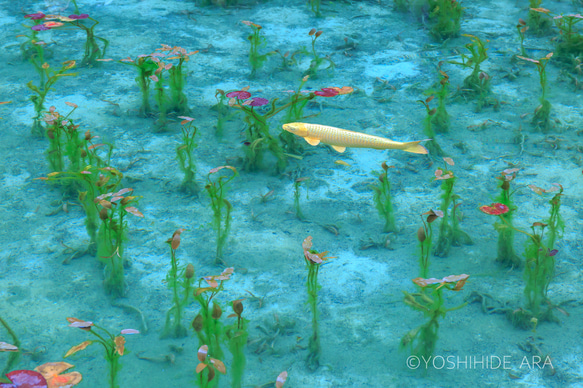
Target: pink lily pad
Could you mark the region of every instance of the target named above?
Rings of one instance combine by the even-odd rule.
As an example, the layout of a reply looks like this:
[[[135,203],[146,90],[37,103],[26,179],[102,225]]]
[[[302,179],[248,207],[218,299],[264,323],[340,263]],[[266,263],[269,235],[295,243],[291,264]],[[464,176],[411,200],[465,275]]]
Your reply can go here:
[[[12,383],[0,383],[0,388],[47,388],[47,383],[44,377],[39,372],[28,370],[18,370],[10,372],[6,375]]]

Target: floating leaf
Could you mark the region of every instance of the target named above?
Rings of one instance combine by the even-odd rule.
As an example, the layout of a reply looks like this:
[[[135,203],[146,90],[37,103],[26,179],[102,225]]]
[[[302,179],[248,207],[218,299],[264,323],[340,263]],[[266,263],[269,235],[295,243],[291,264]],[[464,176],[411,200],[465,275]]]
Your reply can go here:
[[[276,388],[282,388],[284,385],[287,379],[288,375],[287,371],[282,371],[278,376],[276,380]]]
[[[480,210],[484,213],[490,215],[501,215],[506,213],[510,211],[509,207],[503,204],[499,203],[494,203],[489,206],[485,205],[479,207]]]
[[[74,366],[65,362],[49,362],[35,368],[35,370],[43,375],[47,382],[48,388],[71,387],[82,381],[82,375],[78,372],[73,372],[65,374],[60,374]]]
[[[122,195],[133,191],[133,189],[131,188],[124,188],[118,191],[118,192],[113,194],[113,196],[122,196]]]
[[[210,361],[220,373],[225,374],[226,374],[226,368],[223,362],[217,359],[211,358],[210,357]]]
[[[39,372],[28,370],[16,370],[5,375],[10,380],[12,384],[0,383],[0,387],[13,388],[48,388],[46,380]]]
[[[215,288],[209,287],[205,287],[207,288],[197,288],[195,294],[197,296],[204,292],[213,290]]]
[[[85,341],[78,345],[74,346],[68,350],[64,357],[65,358],[66,358],[78,352],[79,351],[83,350],[93,343],[93,341],[87,340],[89,341]]]
[[[448,165],[453,166],[454,166],[454,162],[452,158],[450,157],[444,157],[443,159]]]
[[[464,281],[469,278],[470,275],[464,274],[460,274],[462,275],[450,275],[443,278],[442,280],[447,283],[452,283],[457,282],[461,280],[465,280]]]
[[[531,184],[527,186],[534,192],[539,195],[542,195],[545,191],[542,189],[534,185]]]
[[[131,214],[135,215],[136,216],[144,218],[144,216],[137,208],[133,207],[128,207],[124,208],[124,210]]]
[[[174,250],[178,249],[178,248],[180,244],[181,233],[186,230],[181,228],[175,231],[170,241],[171,243],[171,248]]]
[[[202,363],[203,362],[206,360],[208,353],[208,347],[207,345],[203,345],[198,349],[197,356],[198,360]]]
[[[196,370],[195,370],[197,374],[204,370],[207,366],[207,364],[201,363],[199,363],[196,368]]]
[[[213,289],[218,287],[218,282],[211,277],[207,277],[209,278],[204,278],[204,279],[211,288]]]
[[[419,278],[412,279],[413,282],[421,287],[425,287],[429,285],[435,284],[442,283],[442,280],[440,279],[432,278],[426,279],[418,277]]]
[[[0,342],[0,351],[13,352],[18,351],[18,347],[17,347],[14,345],[4,342]]]
[[[116,350],[119,355],[122,356],[123,356],[125,348],[125,343],[126,341],[124,337],[122,336],[116,336],[114,340],[116,346]]]
[[[70,317],[66,318],[68,322],[70,322],[69,326],[72,327],[79,328],[87,331],[91,330],[91,326],[93,326],[93,322],[89,321],[83,321],[75,318]]]
[[[106,145],[102,143],[98,143],[100,144],[94,144],[88,147],[89,150],[96,149],[94,148],[100,147]]]
[[[123,335],[130,334],[140,334],[140,331],[135,329],[123,329],[122,331],[121,329],[121,334],[125,334]]]

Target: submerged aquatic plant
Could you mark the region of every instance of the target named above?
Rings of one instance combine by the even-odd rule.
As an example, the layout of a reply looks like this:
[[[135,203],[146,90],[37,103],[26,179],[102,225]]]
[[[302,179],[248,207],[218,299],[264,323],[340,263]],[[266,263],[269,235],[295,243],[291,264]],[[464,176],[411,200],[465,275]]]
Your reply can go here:
[[[95,65],[97,60],[104,58],[109,42],[107,39],[95,35],[94,29],[99,23],[98,21],[84,12],[83,14],[75,14],[69,15],[68,20],[64,20],[61,16],[60,20],[64,21],[73,26],[85,31],[86,35],[85,49],[83,58],[81,61],[81,66],[90,66]],[[89,27],[82,20],[89,20],[93,23]]]
[[[554,194],[549,203],[551,206],[549,217],[545,222],[549,229],[545,243],[546,247],[551,250],[553,250],[557,239],[563,236],[565,225],[564,221],[560,213],[561,201],[563,194],[563,186],[555,182],[551,188],[552,189],[545,190],[532,184],[528,186],[532,191],[541,196],[548,194],[554,193],[558,191],[558,193]]]
[[[308,33],[311,38],[311,50],[309,50],[305,47],[303,47],[296,53],[292,56],[299,55],[303,55],[311,58],[310,66],[304,74],[304,76],[308,75],[313,79],[317,79],[317,73],[320,69],[322,65],[327,64],[328,66],[323,70],[327,70],[329,73],[335,68],[335,64],[329,56],[322,56],[317,52],[316,47],[316,42],[319,37],[323,34],[323,30],[317,30],[316,28],[312,28]]]
[[[434,353],[436,344],[438,339],[439,319],[445,317],[447,313],[464,307],[467,303],[464,303],[456,307],[450,308],[445,308],[445,299],[443,294],[443,290],[458,291],[462,289],[470,275],[464,274],[459,275],[451,275],[441,279],[431,278],[423,278],[419,277],[412,280],[415,284],[421,288],[421,292],[415,293],[410,293],[403,291],[405,295],[404,302],[415,310],[422,312],[425,317],[429,319],[427,322],[410,331],[401,339],[400,348],[410,347],[411,354],[428,361]]]
[[[430,258],[433,236],[432,223],[437,219],[443,216],[443,212],[440,210],[430,210],[421,215],[423,226],[418,229],[417,234],[417,238],[419,242],[420,254],[419,259],[420,277],[427,277],[429,272]],[[427,215],[426,219],[424,219],[423,215]]]
[[[438,84],[429,94],[433,94],[437,97],[438,103],[435,113],[432,117],[431,121],[436,133],[445,133],[449,131],[450,121],[450,117],[446,109],[446,103],[449,93],[449,75],[440,69],[438,69],[440,80]]]
[[[128,56],[128,57],[120,60],[117,62],[124,64],[128,64],[135,67],[138,73],[138,75],[135,80],[139,87],[141,92],[141,105],[139,109],[139,115],[142,117],[146,117],[154,113],[153,112],[149,99],[150,95],[150,84],[152,80],[151,77],[158,68],[158,64],[152,60],[152,55],[138,55],[135,60]]]
[[[499,105],[498,101],[491,95],[491,76],[481,69],[481,65],[489,58],[487,53],[488,49],[485,44],[490,41],[483,42],[478,36],[466,34],[462,34],[462,36],[470,38],[471,42],[464,46],[469,51],[469,55],[465,53],[461,52],[461,61],[448,61],[449,63],[464,67],[472,70],[471,74],[464,79],[463,84],[462,93],[467,96],[471,96],[477,98],[477,111],[479,111],[485,106],[492,105],[496,110]]]
[[[140,196],[125,196],[134,190],[130,188],[125,188],[118,190],[124,175],[113,167],[104,167],[100,168],[89,165],[79,172],[55,172],[39,179],[50,182],[74,182],[82,187],[86,191],[79,191],[79,199],[87,217],[85,223],[88,234],[91,239],[87,252],[96,254],[97,259],[104,265],[104,286],[106,293],[114,297],[124,296],[126,287],[124,276],[124,266],[126,261],[124,250],[128,226],[125,216],[129,214],[144,218],[143,214],[133,205],[139,200]]]
[[[228,105],[233,108],[242,111],[245,115],[244,120],[246,124],[244,149],[246,156],[243,169],[247,171],[255,171],[262,167],[265,154],[268,150],[276,159],[276,171],[281,172],[286,168],[288,155],[284,154],[284,146],[290,151],[297,149],[287,136],[280,136],[283,146],[278,141],[269,131],[268,119],[289,108],[296,114],[300,114],[306,102],[317,97],[332,97],[342,94],[348,94],[352,92],[352,87],[328,87],[313,92],[301,93],[292,97],[289,102],[276,107],[277,98],[270,101],[260,97],[253,97],[247,88],[226,93],[225,96],[230,99]],[[269,110],[263,113],[258,108],[264,106],[270,106]]]
[[[260,49],[266,46],[266,38],[262,34],[262,26],[252,22],[248,21],[240,21],[244,24],[252,28],[252,33],[248,37],[250,44],[249,56],[249,60],[251,71],[250,77],[255,79],[257,71],[262,67],[268,56],[273,54],[275,52],[270,52],[262,54],[258,53]]]
[[[189,303],[193,288],[192,284],[195,273],[194,266],[190,263],[185,266],[180,266],[176,255],[176,251],[180,245],[181,239],[181,234],[186,229],[179,229],[174,232],[172,237],[166,241],[170,246],[171,266],[166,276],[166,283],[168,287],[172,292],[172,307],[167,311],[165,323],[161,338],[181,338],[187,336],[187,330],[182,324],[182,313]]]
[[[441,186],[442,192],[440,209],[442,213],[439,235],[434,251],[435,256],[446,257],[448,254],[451,246],[469,245],[473,244],[472,240],[468,234],[461,230],[459,224],[459,220],[456,216],[456,210],[459,205],[455,203],[460,197],[454,193],[454,188],[457,178],[452,171],[447,168],[454,166],[454,161],[450,158],[443,158],[445,163],[445,168],[438,168],[435,172],[435,181],[441,181]],[[453,205],[450,217],[449,209],[453,202]]]
[[[265,151],[268,150],[277,158],[277,170],[282,172],[287,164],[287,159],[280,145],[275,137],[270,134],[268,121],[266,120],[283,109],[274,107],[277,99],[271,102],[271,109],[266,113],[262,114],[255,109],[270,103],[266,98],[256,97],[251,98],[251,93],[245,90],[239,90],[225,94],[229,99],[229,106],[242,111],[245,115],[244,120],[247,125],[245,133],[245,143],[244,150],[246,155],[243,169],[246,171],[256,171],[262,164]]]
[[[528,23],[521,18],[520,17],[518,23],[516,26],[517,32],[519,36],[520,42],[520,55],[523,57],[527,57],[526,51],[524,47],[524,43],[525,35],[526,31],[530,28],[526,25]]]
[[[217,234],[216,244],[215,265],[222,261],[223,253],[230,229],[232,204],[226,198],[228,185],[238,174],[237,170],[231,166],[220,166],[210,170],[207,176],[207,184],[205,187],[211,201],[211,207],[213,214],[213,218],[212,225]],[[229,175],[223,175],[227,170],[231,171]],[[223,171],[222,174],[218,172]]]
[[[32,61],[40,76],[40,81],[38,85],[35,85],[32,80],[27,83],[27,87],[35,93],[30,98],[34,105],[35,115],[33,119],[32,134],[35,136],[45,136],[45,129],[41,122],[43,114],[45,110],[44,105],[48,92],[54,90],[53,86],[61,77],[72,76],[76,76],[78,73],[68,73],[69,70],[76,66],[76,61],[69,61],[63,62],[61,68],[57,70],[52,70],[47,62],[36,62],[39,60],[43,61],[43,58],[33,58]]]
[[[532,33],[539,37],[543,36],[548,35],[551,30],[552,25],[552,21],[548,14],[550,11],[546,9],[541,7],[542,0],[529,0],[529,8],[527,24]]]
[[[321,0],[309,0],[309,4],[312,12],[314,13],[315,17],[319,18],[323,17],[322,13],[320,11],[321,4]]]
[[[532,224],[530,233],[517,228],[506,222],[503,216],[512,210],[502,203],[492,203],[494,204],[481,206],[480,210],[485,214],[498,216],[505,225],[515,231],[524,234],[528,237],[525,247],[525,286],[524,293],[526,300],[526,308],[507,312],[507,316],[516,327],[529,328],[536,322],[549,321],[557,321],[553,314],[554,305],[550,301],[547,294],[549,285],[554,276],[555,256],[559,252],[555,249],[550,249],[545,245],[544,230],[548,225],[542,222],[536,222]]]
[[[197,147],[196,138],[198,131],[197,127],[193,123],[194,118],[183,116],[178,117],[182,119],[181,123],[182,127],[182,141],[176,149],[177,158],[180,170],[185,174],[180,187],[180,190],[191,195],[196,195],[199,191],[199,187],[195,180],[196,166],[193,156],[193,150]]]
[[[550,118],[551,106],[550,102],[546,99],[548,88],[546,69],[547,64],[553,55],[552,51],[543,58],[536,60],[520,56],[516,56],[520,59],[534,63],[537,67],[537,71],[539,74],[539,82],[541,89],[540,105],[535,109],[535,113],[532,122],[533,125],[544,133],[549,133],[551,126],[551,122]]]
[[[506,267],[517,268],[522,265],[522,259],[515,253],[514,246],[514,231],[512,219],[513,217],[513,212],[500,212],[502,222],[497,222],[494,226],[498,232],[497,251],[496,261]],[[516,209],[511,199],[514,191],[511,191],[511,182],[515,179],[519,169],[514,168],[504,170],[501,174],[501,176],[496,178],[500,181],[499,187],[501,191],[495,199],[496,203],[501,203],[505,207],[512,210]]]
[[[84,166],[90,166],[103,167],[108,163],[113,148],[111,144],[103,143],[95,143],[94,140],[100,138],[97,136],[93,136],[89,130],[82,134],[79,130],[80,125],[75,125],[73,121],[70,117],[74,111],[79,107],[76,104],[69,102],[64,103],[73,109],[65,116],[60,115],[54,106],[50,107],[48,112],[44,114],[43,120],[46,124],[46,136],[49,141],[49,146],[47,150],[47,158],[51,172],[68,172],[75,173],[83,170]],[[72,192],[83,188],[79,182],[69,180],[61,182],[66,192]],[[97,153],[97,150],[104,146],[108,146],[109,150],[104,161]]]
[[[425,144],[425,145],[429,152],[429,155],[436,157],[441,156],[445,156],[446,154],[437,142],[435,133],[432,127],[433,116],[436,114],[437,110],[436,108],[430,108],[429,103],[434,99],[434,95],[428,97],[424,100],[418,100],[417,102],[421,103],[426,109],[427,117],[423,120],[423,124],[424,134],[429,138]]]
[[[196,372],[198,376],[196,382],[200,387],[205,388],[214,387],[218,385],[218,378],[214,380],[217,371],[222,374],[226,374],[227,372],[224,363],[220,360],[209,355],[209,349],[207,345],[203,345],[198,349],[197,356],[199,362],[196,368]]]
[[[315,371],[319,366],[319,360],[321,353],[321,348],[318,321],[318,291],[322,288],[318,283],[318,275],[320,267],[326,260],[334,258],[326,255],[328,251],[318,253],[318,252],[312,249],[312,237],[309,236],[303,241],[302,246],[304,254],[304,258],[308,272],[308,275],[306,284],[308,297],[308,304],[310,308],[312,316],[312,335],[310,336],[308,349],[309,351],[306,364],[311,371]]]
[[[458,1],[454,0],[432,0],[431,3],[432,8],[429,16],[434,22],[430,29],[430,33],[435,39],[443,41],[455,37],[459,36],[461,17],[464,9]]]
[[[248,333],[247,328],[248,324],[248,320],[242,317],[243,309],[243,299],[239,299],[230,303],[234,313],[229,315],[228,318],[237,318],[237,322],[225,328],[225,335],[228,341],[228,346],[233,358],[232,362],[230,375],[231,377],[231,387],[236,388],[240,388],[242,385],[242,380],[246,363],[245,350],[247,343]]]
[[[556,26],[559,30],[561,36],[556,45],[555,51],[557,55],[557,60],[566,64],[572,64],[574,58],[579,58],[583,57],[583,29],[575,27],[577,24],[583,21],[583,15],[578,13],[576,14],[571,14],[554,16],[553,20]]]
[[[217,111],[217,121],[215,134],[217,138],[221,139],[223,135],[226,122],[232,118],[237,112],[229,112],[229,104],[228,106],[229,99],[226,95],[225,90],[217,89],[215,93],[215,98],[218,102],[210,109]]]
[[[165,54],[164,58],[153,54],[152,60],[158,64],[158,68],[154,73],[158,78],[162,78],[160,73],[164,72],[168,72],[168,77],[169,97],[163,102],[168,106],[164,109],[170,112],[175,112],[181,115],[188,114],[190,110],[187,104],[187,98],[184,92],[184,88],[186,84],[186,76],[184,73],[183,65],[190,60],[190,57],[198,53],[198,50],[190,52],[181,47],[175,46],[171,47],[162,43],[162,47],[155,50]],[[177,63],[170,62],[177,59]]]
[[[201,373],[207,366],[201,365],[207,359],[207,355],[216,359],[222,359],[224,355],[220,345],[223,340],[224,329],[220,319],[222,315],[222,310],[219,304],[214,299],[224,288],[224,282],[229,280],[234,271],[233,267],[224,269],[220,275],[206,276],[200,279],[198,286],[194,292],[194,297],[200,306],[199,312],[192,322],[192,326],[196,333],[201,348],[204,347],[206,353],[204,359],[199,358],[200,363],[197,367],[196,372],[198,374],[197,383],[202,387],[213,387],[218,386],[218,378],[214,381],[214,370],[209,367],[205,373]],[[203,281],[207,284],[203,287]]]
[[[14,366],[17,363],[20,356],[20,342],[16,334],[13,330],[4,319],[0,316],[0,323],[4,328],[8,334],[11,338],[12,343],[0,342],[0,351],[5,352],[10,352],[6,364],[4,368],[0,374],[0,383],[3,376],[7,374]]]
[[[40,12],[23,16],[33,22],[33,25],[24,25],[27,33],[17,35],[17,37],[22,37],[27,39],[19,45],[23,60],[30,60],[36,67],[45,63],[45,49],[47,43],[39,39],[39,33],[42,31],[46,31],[51,29],[51,27],[47,27],[44,22],[45,14]],[[43,83],[42,77],[41,73],[41,83]]]
[[[388,178],[388,168],[394,168],[394,166],[388,166],[385,161],[381,164],[383,172],[378,173],[378,182],[374,185],[369,186],[373,191],[373,199],[376,208],[379,214],[384,221],[383,233],[395,232],[397,231],[391,194],[390,192],[391,188],[390,180]]]
[[[108,364],[108,382],[107,386],[110,388],[119,388],[118,381],[118,374],[121,368],[120,358],[125,354],[129,353],[125,348],[125,339],[124,335],[139,334],[139,331],[134,329],[125,329],[121,330],[120,334],[116,335],[111,334],[108,330],[97,325],[90,321],[85,321],[75,318],[70,317],[66,319],[70,323],[68,326],[80,329],[93,335],[98,339],[85,341],[78,345],[74,346],[68,350],[64,357],[64,359],[86,348],[93,343],[98,343],[104,348],[104,357]]]
[[[75,366],[65,362],[48,362],[37,367],[33,370],[17,370],[4,374],[5,376],[0,377],[0,388],[45,388],[72,387],[78,384],[82,381],[82,374],[77,372],[62,373]],[[7,351],[4,347],[0,347],[0,351]]]
[[[296,216],[299,220],[304,220],[305,218],[300,206],[300,187],[304,181],[306,183],[306,199],[309,199],[308,189],[307,186],[309,182],[310,178],[305,177],[301,177],[294,180],[294,208]]]
[[[107,293],[114,297],[124,297],[126,290],[126,283],[124,277],[124,266],[127,259],[124,254],[124,249],[128,234],[127,233],[128,225],[126,219],[128,214],[143,218],[143,214],[133,205],[138,203],[140,196],[125,195],[134,191],[130,188],[124,188],[115,192],[110,192],[97,196],[94,201],[99,207],[99,216],[101,223],[97,235],[97,257],[104,265],[104,287]]]

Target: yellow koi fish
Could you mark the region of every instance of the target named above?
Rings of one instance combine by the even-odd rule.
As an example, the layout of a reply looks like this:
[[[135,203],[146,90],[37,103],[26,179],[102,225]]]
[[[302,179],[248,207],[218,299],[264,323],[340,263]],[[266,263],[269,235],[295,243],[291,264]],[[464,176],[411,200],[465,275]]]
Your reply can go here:
[[[303,123],[289,123],[283,125],[283,129],[296,135],[302,137],[311,145],[316,146],[321,142],[330,146],[338,152],[344,152],[346,147],[365,148],[369,148],[382,150],[387,149],[396,149],[419,154],[428,154],[427,149],[419,143],[426,140],[407,142],[397,142],[385,138],[333,127],[315,124]]]

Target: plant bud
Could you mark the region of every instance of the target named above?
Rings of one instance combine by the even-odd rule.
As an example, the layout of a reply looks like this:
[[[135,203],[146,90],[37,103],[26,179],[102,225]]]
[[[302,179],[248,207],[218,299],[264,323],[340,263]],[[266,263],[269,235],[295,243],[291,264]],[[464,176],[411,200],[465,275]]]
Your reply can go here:
[[[84,158],[87,156],[87,152],[86,151],[82,149],[80,152],[81,157]]]
[[[427,221],[428,223],[432,223],[434,221],[438,218],[439,218],[438,215],[437,215],[433,213],[433,214],[428,215],[427,217]]]
[[[100,219],[105,221],[106,220],[108,219],[108,209],[106,208],[102,208],[99,213],[99,215]]]
[[[193,329],[198,333],[198,332],[202,331],[204,323],[204,319],[202,315],[198,314],[193,321],[192,324]]]
[[[91,134],[89,130],[88,129],[85,133],[85,140],[87,141],[91,140],[92,136],[91,138]]]
[[[240,316],[242,313],[244,308],[241,300],[237,300],[233,301],[233,310],[236,314]]]
[[[185,276],[188,280],[189,279],[193,278],[195,272],[194,267],[191,263],[189,263],[186,268],[185,272]]]
[[[424,228],[422,227],[420,227],[417,232],[417,237],[419,241],[419,242],[423,243],[424,242],[426,238],[426,234]]]
[[[317,31],[315,34],[316,39],[317,38],[324,32],[320,30],[321,31]]]
[[[220,318],[222,314],[222,310],[218,304],[214,302],[213,303],[213,307],[211,317],[216,320],[220,319]]]
[[[53,140],[55,139],[55,135],[54,130],[50,129],[47,132],[47,137],[48,135],[49,139]]]
[[[314,28],[312,28],[309,33],[310,37],[311,36],[315,34],[317,30]]]
[[[509,181],[506,181],[506,180],[502,183],[501,187],[504,191],[508,191],[510,187]]]

